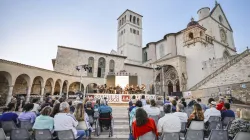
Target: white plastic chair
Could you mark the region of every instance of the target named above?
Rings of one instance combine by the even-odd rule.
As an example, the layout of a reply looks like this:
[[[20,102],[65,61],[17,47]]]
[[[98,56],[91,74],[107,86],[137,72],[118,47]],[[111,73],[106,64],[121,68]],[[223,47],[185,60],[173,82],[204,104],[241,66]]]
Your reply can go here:
[[[205,128],[204,122],[202,121],[191,121],[191,125],[190,123],[189,129],[196,130],[204,130]]]

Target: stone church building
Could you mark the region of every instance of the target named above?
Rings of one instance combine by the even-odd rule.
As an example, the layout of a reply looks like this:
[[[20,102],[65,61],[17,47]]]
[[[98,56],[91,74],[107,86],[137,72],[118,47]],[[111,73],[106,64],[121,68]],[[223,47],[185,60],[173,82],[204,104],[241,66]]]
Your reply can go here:
[[[11,95],[21,94],[25,95],[28,101],[30,97],[38,95],[42,97],[46,94],[57,95],[64,93],[68,95],[75,93],[80,90],[86,92],[91,92],[88,87],[94,84],[101,85],[105,84],[107,75],[114,74],[137,75],[138,84],[145,84],[147,93],[160,95],[164,92],[168,94],[172,92],[205,89],[223,86],[228,87],[228,85],[246,83],[250,81],[250,58],[248,49],[240,54],[236,54],[236,47],[234,43],[233,30],[220,4],[216,3],[212,10],[208,7],[203,7],[197,11],[198,19],[192,18],[182,30],[174,33],[169,33],[165,35],[160,40],[149,42],[146,46],[142,46],[142,28],[143,16],[130,10],[126,10],[117,20],[117,50],[113,50],[109,53],[105,53],[63,46],[58,46],[56,58],[52,60],[54,71],[52,71],[5,60],[0,59],[0,104],[2,105],[10,101]],[[80,65],[88,65],[92,71],[77,71],[76,67]],[[80,88],[80,77],[82,77],[81,84]]]

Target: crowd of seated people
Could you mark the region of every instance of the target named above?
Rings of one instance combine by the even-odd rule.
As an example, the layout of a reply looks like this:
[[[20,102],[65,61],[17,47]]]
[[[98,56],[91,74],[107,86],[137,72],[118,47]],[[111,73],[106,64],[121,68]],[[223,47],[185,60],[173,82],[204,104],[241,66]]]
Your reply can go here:
[[[54,100],[48,97],[43,103],[39,103],[39,99],[35,99],[30,103],[26,103],[23,107],[21,112],[15,112],[16,108],[16,102],[10,102],[6,108],[5,107],[3,113],[0,117],[0,122],[7,121],[13,121],[17,127],[20,126],[20,121],[29,121],[32,126],[33,130],[41,129],[45,129],[50,130],[51,134],[56,138],[56,132],[66,130],[72,130],[73,133],[76,140],[82,140],[85,135],[85,139],[90,139],[91,132],[93,132],[93,127],[92,129],[93,122],[94,108],[98,110],[100,114],[103,113],[112,112],[112,108],[106,104],[105,100],[98,100],[94,105],[93,103],[94,101],[85,100],[84,102],[78,101],[71,102],[71,101],[67,102],[66,99],[58,99],[58,98]]]
[[[228,136],[231,140],[235,137],[238,132],[250,132],[250,115],[249,110],[243,109],[237,110],[237,114],[238,118],[237,118],[232,110],[230,110],[230,103],[224,103],[221,98],[218,105],[213,98],[208,99],[208,105],[203,104],[200,98],[196,99],[192,99],[188,105],[183,98],[178,103],[178,97],[170,101],[168,96],[165,102],[159,98],[156,102],[155,99],[148,100],[143,97],[140,99],[135,99],[133,96],[129,104],[129,109],[128,107],[129,115],[130,135],[130,139],[136,139],[142,137],[150,132],[155,135],[156,139],[160,138],[163,133],[180,133],[182,128],[182,122],[187,124],[185,129],[189,128],[190,124],[194,121],[202,121],[206,128],[209,124],[209,118],[212,116],[218,117],[222,123],[224,118],[229,117],[234,118],[229,126],[228,131]],[[193,110],[189,116],[185,111],[186,107],[191,107]],[[153,117],[150,117],[156,115],[160,116],[156,123]],[[162,116],[160,115],[163,111],[165,115]],[[144,100],[147,104],[143,104]]]

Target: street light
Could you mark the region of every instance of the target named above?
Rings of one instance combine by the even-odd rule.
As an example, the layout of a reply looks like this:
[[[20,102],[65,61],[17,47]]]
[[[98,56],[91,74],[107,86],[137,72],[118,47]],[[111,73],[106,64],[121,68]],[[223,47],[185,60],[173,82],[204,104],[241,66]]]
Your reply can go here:
[[[90,71],[92,71],[92,67],[88,67],[90,66],[87,64],[83,65],[80,65],[76,66],[76,70],[79,71],[80,71],[80,93],[81,91],[82,77],[82,69],[84,69],[84,71],[92,72]],[[84,98],[85,96],[85,91],[84,93]]]

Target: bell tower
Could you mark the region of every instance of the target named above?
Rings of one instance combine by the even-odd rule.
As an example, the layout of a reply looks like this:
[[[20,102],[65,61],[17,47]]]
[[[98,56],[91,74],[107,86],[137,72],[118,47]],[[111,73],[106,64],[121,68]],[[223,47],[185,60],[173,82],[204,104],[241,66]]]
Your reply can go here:
[[[142,62],[142,16],[130,10],[126,10],[117,20],[118,25],[117,34],[117,53],[120,55],[127,56],[126,63],[139,64],[143,63]]]

